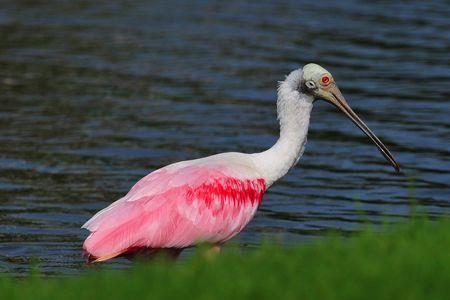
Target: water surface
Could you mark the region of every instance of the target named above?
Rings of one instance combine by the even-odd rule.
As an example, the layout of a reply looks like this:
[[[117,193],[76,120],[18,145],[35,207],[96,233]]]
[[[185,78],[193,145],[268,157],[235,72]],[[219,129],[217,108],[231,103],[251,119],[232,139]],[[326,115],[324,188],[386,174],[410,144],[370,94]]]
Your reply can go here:
[[[228,151],[254,152],[265,150],[276,141],[278,133],[275,108],[277,82],[292,70],[314,60],[331,71],[351,105],[389,147],[403,167],[404,175],[397,176],[366,137],[336,109],[325,103],[315,104],[306,152],[297,166],[268,192],[255,219],[234,241],[255,248],[263,235],[290,243],[303,243],[319,238],[330,229],[346,234],[360,229],[364,222],[402,222],[408,218],[412,195],[419,207],[434,216],[450,212],[449,186],[450,148],[449,90],[450,6],[447,1],[407,1],[397,4],[386,1],[329,1],[323,4],[297,0],[246,4],[239,1],[134,1],[132,6],[125,1],[7,1],[0,7],[0,271],[19,275],[28,272],[31,258],[35,257],[43,272],[50,274],[71,274],[83,269],[81,245],[88,232],[79,228],[90,216],[127,192],[134,182],[151,171],[172,162]],[[112,266],[126,266],[126,262],[118,259]]]

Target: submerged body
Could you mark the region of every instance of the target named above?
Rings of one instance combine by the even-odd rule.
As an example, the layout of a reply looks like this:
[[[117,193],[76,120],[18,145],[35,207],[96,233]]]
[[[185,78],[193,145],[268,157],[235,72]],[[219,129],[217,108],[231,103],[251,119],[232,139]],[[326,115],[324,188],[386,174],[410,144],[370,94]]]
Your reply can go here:
[[[303,68],[292,72],[280,85],[278,91],[277,111],[280,122],[280,138],[269,150],[259,153],[248,154],[240,153],[225,153],[199,159],[176,163],[155,171],[140,180],[126,195],[98,213],[82,226],[91,232],[83,246],[92,261],[102,261],[141,249],[182,249],[203,242],[218,244],[222,243],[239,233],[253,218],[267,188],[284,175],[297,163],[304,150],[309,124],[310,115],[315,98],[313,93],[305,92],[303,88],[309,77],[324,74],[332,78],[326,70],[317,65],[309,64]],[[383,154],[391,158],[389,151],[379,142],[384,148],[380,148]]]

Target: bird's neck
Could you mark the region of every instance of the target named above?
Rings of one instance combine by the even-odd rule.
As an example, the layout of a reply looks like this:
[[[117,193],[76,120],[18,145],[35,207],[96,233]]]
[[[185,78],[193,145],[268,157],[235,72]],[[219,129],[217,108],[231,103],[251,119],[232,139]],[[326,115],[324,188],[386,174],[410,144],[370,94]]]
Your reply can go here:
[[[280,123],[280,136],[277,142],[268,150],[260,153],[253,154],[254,161],[256,166],[266,182],[268,187],[284,175],[296,164],[303,153],[307,139],[307,135],[313,99],[311,96],[299,92],[298,88],[302,74],[300,69],[291,73],[280,85],[278,91],[277,110]]]

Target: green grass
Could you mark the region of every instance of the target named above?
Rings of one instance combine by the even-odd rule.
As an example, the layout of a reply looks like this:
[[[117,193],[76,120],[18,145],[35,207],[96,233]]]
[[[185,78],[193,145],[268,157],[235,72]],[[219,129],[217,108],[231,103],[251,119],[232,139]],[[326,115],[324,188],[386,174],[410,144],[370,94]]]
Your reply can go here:
[[[137,265],[130,270],[123,271],[105,271],[93,270],[83,275],[70,278],[47,278],[36,275],[23,280],[7,278],[0,279],[0,299],[160,299],[270,299],[448,299],[450,292],[450,220],[444,219],[436,222],[418,221],[385,230],[382,234],[369,230],[350,238],[331,237],[312,244],[286,248],[267,244],[256,250],[243,253],[233,249],[216,256],[208,258],[200,251],[185,262],[173,264],[162,261]]]

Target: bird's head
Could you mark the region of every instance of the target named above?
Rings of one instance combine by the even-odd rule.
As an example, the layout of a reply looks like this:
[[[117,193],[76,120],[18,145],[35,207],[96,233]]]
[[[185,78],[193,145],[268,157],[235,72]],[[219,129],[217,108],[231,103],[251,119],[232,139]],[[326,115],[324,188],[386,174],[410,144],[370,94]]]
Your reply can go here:
[[[361,119],[351,108],[340,91],[331,73],[322,67],[313,63],[303,66],[302,78],[300,84],[300,88],[303,93],[310,95],[316,100],[322,99],[332,104],[342,111],[356,125],[365,133],[378,148],[379,150],[395,169],[398,173],[401,168],[387,148],[366,125]]]

